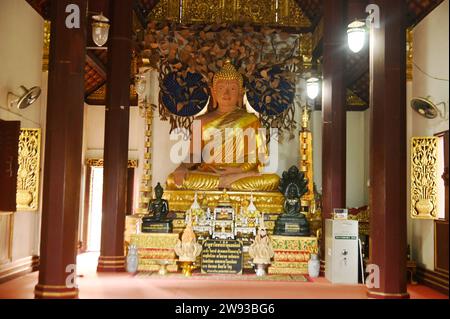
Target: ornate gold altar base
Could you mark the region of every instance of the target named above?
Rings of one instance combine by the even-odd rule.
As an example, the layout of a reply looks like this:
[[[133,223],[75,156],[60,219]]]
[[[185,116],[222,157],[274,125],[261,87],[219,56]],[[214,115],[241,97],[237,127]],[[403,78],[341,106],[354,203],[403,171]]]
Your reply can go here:
[[[318,254],[318,242],[316,237],[304,237],[282,236],[271,236],[272,244],[275,254],[274,261],[269,268],[268,273],[271,274],[308,274],[308,262],[312,253]]]
[[[278,192],[259,192],[231,191],[226,191],[230,201],[236,212],[239,212],[239,210],[244,201],[249,202],[252,195],[253,195],[254,203],[258,210],[266,216],[265,224],[270,234],[273,231],[277,217],[282,211],[284,198],[282,194]],[[164,193],[164,198],[168,200],[169,204],[170,210],[177,212],[176,218],[173,222],[174,232],[181,232],[185,227],[185,213],[192,205],[196,191],[186,190],[166,190]],[[206,199],[207,206],[212,210],[218,205],[219,201],[223,196],[223,191],[216,190],[218,191],[197,191],[198,200],[201,204]]]
[[[154,272],[159,271],[162,264],[167,260],[167,272],[177,272],[178,270],[177,259],[174,248],[179,238],[178,233],[168,234],[158,234],[134,234],[130,236],[130,245],[137,245],[139,258],[138,263],[138,271]]]

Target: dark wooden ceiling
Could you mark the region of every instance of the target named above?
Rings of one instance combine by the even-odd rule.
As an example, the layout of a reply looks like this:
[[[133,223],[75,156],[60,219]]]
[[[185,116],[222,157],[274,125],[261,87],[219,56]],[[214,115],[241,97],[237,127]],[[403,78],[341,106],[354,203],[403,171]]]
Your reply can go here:
[[[87,54],[85,72],[85,99],[88,104],[93,104],[104,105],[102,94],[104,95],[106,80],[107,50],[87,50]],[[364,50],[358,54],[349,54],[347,60],[347,87],[357,96],[366,103],[366,107],[358,109],[367,109],[369,100],[369,69],[368,50]],[[444,0],[406,0],[408,9],[408,23],[410,27],[417,24],[430,12]],[[319,24],[322,14],[324,0],[294,0],[309,19],[314,29]],[[149,14],[160,0],[134,0],[133,5],[136,23],[142,29],[146,25]],[[49,19],[49,5],[51,0],[25,0],[45,19]],[[89,11],[100,12],[108,12],[108,0],[96,0],[89,2]],[[88,47],[94,46],[90,37],[88,37],[89,40]],[[132,104],[136,105],[136,97],[133,97]]]

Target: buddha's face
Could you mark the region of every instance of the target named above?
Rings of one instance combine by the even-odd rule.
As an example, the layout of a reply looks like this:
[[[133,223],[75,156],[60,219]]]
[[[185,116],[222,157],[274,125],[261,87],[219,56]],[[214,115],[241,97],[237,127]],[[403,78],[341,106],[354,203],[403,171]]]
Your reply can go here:
[[[294,187],[290,187],[288,193],[288,198],[292,199],[297,198],[297,193],[295,188]]]
[[[237,107],[240,103],[242,99],[242,89],[238,80],[218,80],[213,89],[214,98],[217,102],[220,111],[230,111]]]
[[[159,188],[156,188],[155,191],[155,195],[157,199],[161,199],[163,195],[163,189]]]

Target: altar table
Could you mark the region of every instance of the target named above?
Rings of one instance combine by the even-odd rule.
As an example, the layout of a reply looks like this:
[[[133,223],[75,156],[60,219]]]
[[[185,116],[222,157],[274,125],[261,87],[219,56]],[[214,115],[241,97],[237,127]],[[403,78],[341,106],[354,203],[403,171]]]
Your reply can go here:
[[[167,262],[167,272],[178,272],[177,257],[174,248],[179,238],[179,234],[155,233],[142,233],[140,234],[132,234],[130,240],[130,244],[136,246],[138,251],[138,271],[154,272],[158,271],[163,263]]]
[[[311,254],[318,254],[318,242],[316,237],[306,237],[284,236],[273,236],[271,236],[272,244],[275,255],[274,260],[268,270],[268,274],[301,274],[303,275],[308,274],[308,263]]]

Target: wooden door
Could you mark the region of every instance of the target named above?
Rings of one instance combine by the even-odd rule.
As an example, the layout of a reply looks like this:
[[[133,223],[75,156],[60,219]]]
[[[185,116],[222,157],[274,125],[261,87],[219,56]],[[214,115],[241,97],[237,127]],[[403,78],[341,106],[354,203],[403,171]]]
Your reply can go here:
[[[437,135],[444,138],[444,172],[437,173],[443,178],[445,186],[445,219],[435,220],[435,270],[442,273],[449,274],[449,192],[448,188],[449,170],[448,166],[449,158],[448,160],[449,152],[449,131],[445,132]]]
[[[18,153],[20,130],[20,121],[0,121],[0,211],[7,212],[15,212],[16,210],[17,175],[18,167]]]

